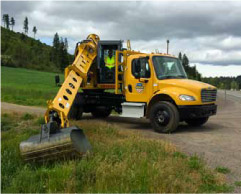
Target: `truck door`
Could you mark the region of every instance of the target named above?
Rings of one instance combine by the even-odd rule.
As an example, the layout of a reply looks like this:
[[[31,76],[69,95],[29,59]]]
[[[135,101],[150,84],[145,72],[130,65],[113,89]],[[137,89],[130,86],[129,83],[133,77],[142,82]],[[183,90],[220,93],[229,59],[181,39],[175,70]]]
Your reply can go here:
[[[149,57],[142,57],[140,58],[136,58],[132,59],[131,64],[126,77],[126,85],[125,83],[126,89],[126,99],[127,101],[136,102],[147,102],[152,94],[152,84],[151,71],[149,61]]]

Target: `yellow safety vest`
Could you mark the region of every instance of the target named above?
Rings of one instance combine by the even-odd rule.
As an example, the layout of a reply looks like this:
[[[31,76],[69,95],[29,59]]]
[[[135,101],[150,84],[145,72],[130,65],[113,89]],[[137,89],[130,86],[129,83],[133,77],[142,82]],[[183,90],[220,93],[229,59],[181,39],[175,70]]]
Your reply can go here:
[[[111,58],[108,56],[107,55],[105,62],[105,66],[110,69],[112,69],[115,65],[115,58],[113,55]]]

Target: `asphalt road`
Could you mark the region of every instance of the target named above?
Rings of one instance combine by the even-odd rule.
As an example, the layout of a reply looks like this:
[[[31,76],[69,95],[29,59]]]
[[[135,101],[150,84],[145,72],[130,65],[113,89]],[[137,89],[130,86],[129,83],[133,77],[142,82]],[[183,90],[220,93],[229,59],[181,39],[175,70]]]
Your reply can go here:
[[[219,91],[217,103],[218,105],[218,110],[217,115],[210,117],[209,121],[202,127],[191,127],[182,122],[175,133],[169,134],[160,134],[153,131],[148,120],[144,119],[134,119],[124,118],[116,116],[112,116],[105,120],[100,120],[100,122],[107,122],[115,124],[119,129],[123,130],[130,129],[142,133],[145,137],[163,139],[174,144],[182,151],[189,154],[196,154],[202,157],[206,161],[208,165],[214,168],[221,166],[229,168],[232,172],[227,174],[228,182],[233,183],[236,181],[241,181],[241,91],[227,91],[225,96],[225,91]],[[25,112],[34,113],[39,115],[43,115],[45,111],[45,108],[22,106],[2,102],[1,106],[2,108],[2,112]],[[84,120],[94,119],[88,115],[83,116]],[[241,188],[236,187],[235,192],[241,193]]]

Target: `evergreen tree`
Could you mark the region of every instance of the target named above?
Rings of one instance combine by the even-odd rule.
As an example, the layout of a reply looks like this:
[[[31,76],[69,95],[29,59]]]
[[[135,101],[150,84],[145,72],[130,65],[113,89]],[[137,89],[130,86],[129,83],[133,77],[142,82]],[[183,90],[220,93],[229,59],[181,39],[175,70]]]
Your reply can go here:
[[[10,24],[9,15],[7,14],[3,14],[3,16],[2,20],[4,24],[4,27],[8,29],[9,29]]]
[[[185,70],[188,71],[189,64],[189,60],[187,56],[184,54],[183,56],[182,63]]]
[[[66,37],[63,41],[63,39],[61,36],[60,43],[59,53],[60,59],[60,68],[62,72],[65,68],[65,67],[69,65],[68,62],[69,64],[68,55],[67,49],[68,47],[68,42]]]
[[[34,38],[35,40],[35,36],[37,32],[37,29],[35,25],[33,28]]]
[[[60,61],[59,58],[60,54],[59,56],[60,42],[60,41],[58,33],[57,32],[54,36],[53,43],[53,49],[52,60],[56,65],[56,66],[60,67],[59,62]]]
[[[15,24],[15,20],[12,16],[10,22],[10,23],[12,27],[12,32],[13,30],[13,28]]]
[[[182,60],[182,53],[180,51],[178,56],[179,60],[183,61]]]
[[[3,14],[2,19],[4,27],[5,29],[6,25],[6,21],[5,17],[6,19],[6,14]]]
[[[64,40],[65,49],[68,50],[68,41],[66,37]]]
[[[54,36],[53,43],[53,48],[57,50],[58,50],[60,45],[60,41],[58,33],[57,32]]]
[[[28,34],[28,18],[26,16],[24,22],[24,27],[23,27],[25,34]]]
[[[9,29],[10,29],[10,23],[9,16],[10,15],[6,14],[6,28]]]
[[[186,54],[181,55],[183,54],[180,52],[178,57],[182,62],[182,64],[187,74],[190,79],[193,79],[201,81],[201,74],[197,71],[196,66],[195,64],[193,67],[189,65],[189,60],[187,56],[186,55]]]

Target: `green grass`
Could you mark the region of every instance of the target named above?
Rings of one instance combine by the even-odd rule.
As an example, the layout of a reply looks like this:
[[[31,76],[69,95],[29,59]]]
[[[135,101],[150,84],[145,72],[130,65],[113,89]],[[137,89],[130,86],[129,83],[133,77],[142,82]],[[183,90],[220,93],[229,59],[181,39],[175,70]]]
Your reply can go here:
[[[93,151],[81,159],[61,161],[45,164],[25,164],[21,159],[18,146],[21,141],[26,139],[30,136],[39,132],[39,124],[43,119],[34,116],[31,120],[23,120],[24,115],[14,114],[2,114],[2,120],[8,118],[13,122],[5,122],[5,127],[9,126],[8,130],[2,131],[2,145],[1,149],[2,159],[1,178],[2,176],[2,192],[9,193],[74,193],[104,192],[122,193],[137,192],[146,193],[153,192],[157,193],[166,192],[178,193],[201,192],[231,192],[233,188],[226,184],[225,177],[214,170],[208,169],[203,161],[196,156],[188,156],[180,152],[172,145],[161,140],[146,139],[139,134],[126,130],[119,130],[113,125],[98,121],[87,121],[81,121],[81,126],[84,130],[93,147]],[[79,125],[79,123],[72,121],[71,125]]]
[[[217,166],[215,170],[220,173],[227,174],[231,172],[230,169],[226,168],[227,167],[218,166],[218,168]]]
[[[26,113],[20,118],[23,120],[30,120],[34,119],[34,116],[28,113]]]
[[[241,181],[237,181],[233,184],[235,184],[235,186],[241,187]]]
[[[54,98],[58,91],[60,87],[56,87],[54,77],[56,75],[55,73],[43,72],[39,71],[20,68],[1,67],[1,93],[2,101],[25,105],[46,106],[46,101]],[[60,74],[60,80],[62,81],[64,80],[64,76]]]

